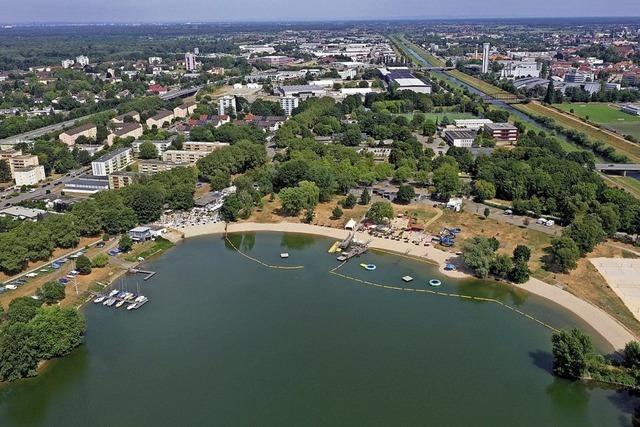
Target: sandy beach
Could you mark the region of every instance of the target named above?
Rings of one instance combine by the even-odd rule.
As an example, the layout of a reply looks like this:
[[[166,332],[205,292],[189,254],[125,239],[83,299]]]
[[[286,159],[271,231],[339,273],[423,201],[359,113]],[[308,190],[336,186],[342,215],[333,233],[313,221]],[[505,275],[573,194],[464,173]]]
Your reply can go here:
[[[550,285],[532,277],[527,283],[516,285],[511,285],[553,302],[579,317],[591,326],[593,330],[607,341],[613,349],[618,350],[623,349],[626,343],[637,338],[623,326],[623,325],[601,309],[556,286]],[[462,271],[447,271],[443,269],[445,265],[454,255],[431,246],[425,247],[399,241],[373,237],[364,233],[356,233],[356,239],[363,241],[371,241],[369,248],[392,252],[417,258],[438,266],[439,271],[443,274],[453,278],[468,278],[472,276]],[[307,224],[282,222],[278,223],[262,223],[242,222],[228,224],[227,232],[285,232],[316,235],[339,239],[343,239],[348,236],[350,231]],[[226,224],[222,223],[201,225],[175,230],[175,234],[184,238],[190,238],[198,236],[224,233]]]

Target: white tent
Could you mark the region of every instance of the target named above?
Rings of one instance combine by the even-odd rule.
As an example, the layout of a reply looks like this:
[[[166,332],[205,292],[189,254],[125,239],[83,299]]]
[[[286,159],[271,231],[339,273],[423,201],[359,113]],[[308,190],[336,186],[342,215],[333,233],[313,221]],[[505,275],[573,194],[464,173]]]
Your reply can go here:
[[[345,230],[349,230],[353,231],[356,227],[357,226],[357,222],[353,219],[351,219],[346,223],[345,228]]]

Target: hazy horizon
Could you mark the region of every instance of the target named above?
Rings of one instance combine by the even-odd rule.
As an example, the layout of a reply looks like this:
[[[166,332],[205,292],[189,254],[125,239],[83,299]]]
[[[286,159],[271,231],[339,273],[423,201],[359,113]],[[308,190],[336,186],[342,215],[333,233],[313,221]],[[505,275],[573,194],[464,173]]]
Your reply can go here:
[[[166,0],[152,0],[144,2],[132,2],[124,0],[113,0],[109,2],[98,2],[94,0],[61,0],[57,2],[46,0],[24,0],[4,9],[0,22],[4,24],[71,24],[166,23],[265,22],[312,21],[442,19],[501,19],[570,17],[575,18],[628,18],[639,15],[637,0],[612,0],[606,3],[593,1],[569,0],[558,2],[543,0],[528,4],[518,4],[510,0],[486,0],[479,2],[472,0],[455,0],[451,2],[427,2],[419,0],[354,0],[347,2],[336,0],[326,0],[322,2],[313,2],[301,0],[273,0],[267,3],[254,0],[238,0],[232,3],[221,0],[185,0],[178,2]]]

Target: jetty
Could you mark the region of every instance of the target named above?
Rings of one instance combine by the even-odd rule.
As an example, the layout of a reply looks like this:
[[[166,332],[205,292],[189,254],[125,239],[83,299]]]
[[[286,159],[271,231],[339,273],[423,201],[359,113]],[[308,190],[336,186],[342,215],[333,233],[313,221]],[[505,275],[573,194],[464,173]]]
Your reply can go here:
[[[115,300],[116,303],[121,301],[128,306],[132,304],[136,304],[135,305],[134,309],[137,309],[141,307],[149,301],[149,299],[145,297],[141,301],[136,301],[136,297],[127,298],[123,298],[116,295],[114,296],[109,296],[109,294],[105,294],[94,292],[90,292],[94,298],[102,297],[106,300],[111,299]],[[139,298],[143,295],[138,295]]]
[[[128,272],[136,274],[145,274],[145,277],[143,277],[143,280],[146,281],[155,275],[158,272],[143,270],[135,268],[132,268],[128,270]]]
[[[341,254],[337,258],[338,261],[343,262],[347,261],[350,259],[361,255],[368,251],[368,246],[371,241],[363,243],[355,240],[355,232],[351,232],[347,238],[337,244],[341,250]]]

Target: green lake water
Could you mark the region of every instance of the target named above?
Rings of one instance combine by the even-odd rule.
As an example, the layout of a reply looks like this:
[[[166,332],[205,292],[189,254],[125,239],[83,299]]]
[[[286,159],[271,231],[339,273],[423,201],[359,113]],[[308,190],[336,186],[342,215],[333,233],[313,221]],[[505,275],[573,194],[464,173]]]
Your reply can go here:
[[[218,236],[193,239],[180,244],[145,266],[159,273],[147,283],[132,275],[121,282],[132,290],[138,284],[151,301],[135,313],[93,304],[85,309],[88,326],[86,343],[67,357],[51,362],[39,376],[0,388],[0,426],[304,426],[315,425],[336,426],[622,426],[631,424],[631,413],[638,402],[626,393],[562,380],[551,376],[550,330],[497,304],[366,286],[328,273],[338,263],[326,252],[332,240],[307,236],[260,233],[232,236],[242,250],[271,264],[304,265],[300,270],[268,269],[239,255]],[[413,275],[412,287],[425,287],[428,279],[438,277],[443,281],[442,291],[497,298],[558,327],[585,326],[564,311],[536,297],[517,293],[502,285],[473,281],[456,281],[439,276],[430,265],[372,251],[338,270],[344,274],[390,285],[402,286],[401,276]],[[367,272],[358,265],[362,262],[377,264],[375,272]],[[287,251],[291,257],[280,261],[279,253]]]

